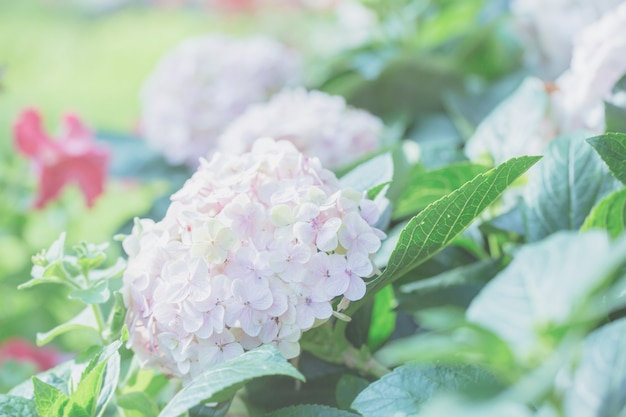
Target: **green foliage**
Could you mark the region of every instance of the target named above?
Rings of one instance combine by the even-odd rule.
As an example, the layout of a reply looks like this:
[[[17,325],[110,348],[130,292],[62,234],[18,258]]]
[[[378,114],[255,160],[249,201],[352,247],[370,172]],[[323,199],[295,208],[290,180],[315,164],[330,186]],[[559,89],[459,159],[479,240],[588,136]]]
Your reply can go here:
[[[32,400],[17,396],[0,394],[0,415],[4,416],[35,417],[40,417],[37,411],[36,404]]]
[[[177,393],[159,415],[159,417],[175,417],[190,408],[200,403],[220,402],[231,398],[247,382],[253,379],[270,375],[285,375],[304,381],[302,374],[286,361],[275,348],[267,345],[245,353],[238,357],[209,369],[199,376]]]
[[[616,133],[606,133],[606,134],[587,139],[587,141],[597,152],[607,165],[614,176],[624,184],[626,184],[626,134]]]
[[[309,404],[307,405],[303,405],[293,406],[286,408],[267,414],[266,417],[305,417],[309,416],[324,417],[356,417],[359,415],[349,412],[322,405],[315,405]]]
[[[608,231],[613,238],[619,237],[624,231],[626,227],[626,189],[613,192],[598,202],[586,219],[580,229],[585,230],[598,228]]]
[[[594,206],[606,195],[621,188],[621,184],[610,175],[606,166],[585,140],[585,136],[582,132],[557,138],[548,145],[544,158],[531,173],[525,192],[523,211],[526,234],[526,239],[530,242],[538,241],[560,230],[576,230],[580,228]]]

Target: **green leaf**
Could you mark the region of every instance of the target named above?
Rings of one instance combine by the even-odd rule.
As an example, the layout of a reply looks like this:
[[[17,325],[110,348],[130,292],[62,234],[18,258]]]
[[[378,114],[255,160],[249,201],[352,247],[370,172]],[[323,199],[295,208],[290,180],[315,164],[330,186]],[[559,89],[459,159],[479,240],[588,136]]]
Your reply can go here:
[[[78,383],[75,391],[70,394],[70,398],[72,402],[78,405],[87,412],[89,416],[93,416],[96,409],[96,402],[102,387],[103,373],[106,366],[106,362],[101,362],[91,369],[88,367]]]
[[[544,158],[530,175],[525,191],[523,211],[527,240],[532,243],[560,230],[578,230],[595,205],[604,197],[622,186],[609,172],[606,166],[585,140],[584,132],[556,138],[548,146]]]
[[[480,213],[498,198],[508,186],[541,158],[527,156],[512,159],[491,170],[486,173],[477,175],[473,180],[465,184],[458,189],[430,205],[419,214],[410,220],[400,234],[395,248],[391,254],[386,268],[381,275],[370,283],[369,291],[375,291],[403,276],[423,262],[448,245],[468,227]]]
[[[68,396],[57,388],[54,387],[33,376],[32,381],[34,388],[34,399],[37,410],[40,416],[49,417],[58,416],[60,417],[65,416],[65,407],[69,404],[70,400]]]
[[[34,401],[29,399],[17,396],[0,394],[0,416],[15,417],[39,417],[36,406]]]
[[[144,392],[136,391],[116,396],[116,404],[123,409],[136,412],[145,417],[152,417],[158,415],[159,410],[154,400]]]
[[[588,336],[584,342],[580,362],[575,372],[572,385],[565,394],[564,407],[565,414],[569,417],[607,417],[622,416],[626,408],[626,398],[623,394],[626,388],[626,337],[626,319],[622,319],[615,322],[605,325]]]
[[[626,188],[610,194],[601,200],[593,209],[581,227],[582,231],[597,228],[608,231],[612,238],[616,238],[620,236],[626,228]]]
[[[587,139],[587,140],[600,156],[614,176],[624,184],[626,184],[626,134],[618,133],[607,133],[605,134]]]
[[[275,411],[265,415],[265,417],[309,417],[313,416],[318,417],[358,417],[358,415],[353,413],[323,405],[309,404],[301,405],[292,406]]]
[[[162,411],[159,417],[176,417],[190,408],[202,402],[219,402],[230,398],[249,381],[255,378],[271,375],[282,375],[289,376],[301,380],[305,378],[292,365],[288,363],[273,346],[261,346],[238,357],[209,369],[199,376],[177,393]]]
[[[367,388],[370,382],[363,378],[350,374],[343,374],[337,383],[336,392],[336,400],[339,407],[346,410],[350,410],[351,404],[360,392]]]
[[[375,157],[359,165],[348,173],[341,177],[340,181],[343,187],[349,187],[359,191],[366,191],[388,184],[393,179],[394,168],[393,159],[390,153],[386,153]]]
[[[484,159],[485,154],[489,155],[496,164],[500,163],[512,157],[530,154],[540,154],[543,146],[542,132],[548,104],[548,95],[541,80],[534,78],[527,78],[519,87],[481,122],[473,135],[468,141],[464,150],[471,160],[478,161]]]
[[[58,326],[45,333],[37,333],[37,344],[40,346],[48,343],[55,338],[60,335],[75,329],[90,329],[97,332],[98,325],[91,306],[88,306],[76,316],[69,321]]]
[[[581,234],[570,232],[559,232],[538,243],[526,245],[516,253],[514,260],[484,288],[471,304],[467,312],[467,320],[488,328],[508,342],[509,346],[524,359],[544,351],[546,344],[556,344],[559,340],[552,340],[551,331],[571,323],[586,323],[590,325],[605,313],[595,306],[585,308],[591,297],[614,273],[626,261],[626,241],[613,245],[607,234],[600,231],[591,231]]]
[[[490,401],[479,402],[457,396],[446,395],[442,395],[425,406],[419,416],[422,417],[521,417],[548,417],[544,414],[535,414],[530,411],[525,406],[503,398],[496,398]]]
[[[461,307],[467,307],[473,298],[483,287],[502,267],[502,260],[492,259],[455,268],[432,277],[408,283],[400,286],[398,293],[398,309],[402,311],[415,312],[420,310],[448,305],[453,305]]]
[[[71,299],[77,299],[81,301],[85,304],[100,304],[105,302],[109,299],[111,294],[108,286],[108,282],[104,280],[100,280],[93,283],[90,287],[86,289],[81,289],[72,291],[67,295]]]
[[[409,179],[406,187],[404,191],[400,196],[394,208],[393,218],[397,219],[413,215],[422,210],[430,204],[460,187],[478,175],[485,172],[488,168],[482,165],[467,163],[458,163],[431,171],[425,172],[419,166],[409,173]]]
[[[605,125],[606,123],[605,132],[615,132],[626,133],[626,109],[621,105],[616,105],[616,103],[605,101],[604,105],[605,115]]]
[[[478,378],[483,378],[485,373],[477,367],[447,367],[431,365],[421,365],[409,364],[397,368],[391,373],[384,376],[379,380],[374,382],[359,394],[351,406],[365,417],[370,417],[401,415],[416,415],[422,406],[429,400],[437,394],[450,391],[458,391],[472,384]]]
[[[396,315],[394,309],[396,305],[396,301],[392,286],[388,285],[380,291],[374,296],[374,303],[371,315],[371,320],[367,337],[367,346],[373,351],[382,345],[391,335],[395,329]]]

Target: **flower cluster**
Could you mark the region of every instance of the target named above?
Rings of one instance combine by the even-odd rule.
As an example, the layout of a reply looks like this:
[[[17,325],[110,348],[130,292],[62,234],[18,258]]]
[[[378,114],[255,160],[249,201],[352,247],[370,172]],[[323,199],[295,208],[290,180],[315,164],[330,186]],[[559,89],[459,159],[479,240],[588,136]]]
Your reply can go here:
[[[347,300],[358,300],[365,295],[365,279],[375,272],[371,257],[379,248],[384,234],[373,226],[379,215],[377,207],[359,192],[342,188],[332,172],[322,168],[319,159],[304,156],[289,142],[263,138],[253,145],[251,152],[239,156],[217,152],[210,161],[202,160],[199,169],[172,198],[172,202],[164,218],[156,223],[149,220],[139,221],[123,245],[129,257],[124,279],[124,296],[128,311],[126,320],[131,336],[129,343],[143,364],[186,379],[191,378],[208,367],[264,344],[273,344],[288,358],[298,356],[300,334],[332,315],[334,297],[344,296]]]
[[[34,109],[27,109],[20,114],[14,126],[14,140],[16,148],[23,154],[30,158],[39,178],[39,188],[38,195],[34,204],[36,208],[43,208],[51,201],[58,197],[64,187],[71,183],[77,183],[84,195],[88,206],[92,206],[99,195],[103,192],[107,174],[109,158],[109,151],[96,142],[92,133],[75,114],[66,114],[63,121],[63,131],[57,141],[47,135],[43,128],[41,117],[38,111]]]
[[[623,35],[623,29],[626,25],[626,3],[622,3],[618,8],[605,14],[601,19],[587,27],[576,40],[570,69],[561,75],[556,82],[559,90],[555,96],[555,107],[561,113],[562,123],[565,129],[585,128],[598,133],[604,132],[604,101],[610,98],[613,87],[626,73],[626,39]]]
[[[300,58],[298,54],[272,39],[261,37],[238,39],[220,35],[208,35],[189,39],[183,42],[163,58],[144,84],[140,96],[142,104],[141,131],[152,147],[161,152],[171,164],[186,163],[194,167],[198,165],[199,157],[209,155],[214,149],[218,137],[224,128],[252,104],[263,101],[284,87],[298,81],[300,77]]]
[[[576,37],[583,29],[620,4],[624,0],[595,0],[591,1],[569,0],[512,0],[511,9],[516,20],[522,28],[522,32],[528,39],[530,46],[527,51],[527,59],[530,65],[539,69],[542,76],[553,80],[567,68],[572,55],[573,42]]]
[[[278,140],[285,139],[291,142],[305,155],[318,157],[325,167],[334,168],[347,164],[366,154],[374,151],[379,147],[383,125],[380,119],[363,110],[348,107],[342,97],[329,95],[319,91],[307,91],[303,89],[292,89],[283,91],[273,97],[269,102],[252,106],[227,129],[219,139],[218,149],[233,153],[242,153],[250,150],[255,140],[260,137],[271,137]]]

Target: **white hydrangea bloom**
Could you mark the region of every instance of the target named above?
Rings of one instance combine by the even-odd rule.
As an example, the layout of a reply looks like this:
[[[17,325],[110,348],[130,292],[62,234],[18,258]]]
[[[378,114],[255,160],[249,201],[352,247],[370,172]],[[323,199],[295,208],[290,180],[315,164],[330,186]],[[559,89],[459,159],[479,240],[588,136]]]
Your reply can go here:
[[[383,127],[381,120],[366,111],[349,107],[341,96],[334,96],[318,91],[307,91],[303,89],[288,89],[276,94],[268,102],[251,106],[245,113],[230,125],[219,139],[218,149],[233,153],[248,152],[257,138],[266,137],[289,140],[305,155],[318,157],[326,168],[336,168],[351,162],[379,148]]]
[[[538,68],[541,76],[553,80],[567,68],[571,58],[574,39],[585,27],[596,21],[604,14],[621,4],[624,0],[513,0],[511,4],[511,11],[531,44],[527,51],[527,56],[530,65]]]
[[[554,96],[555,107],[562,117],[563,130],[583,128],[599,133],[604,131],[604,107],[603,100],[610,98],[612,88],[626,73],[626,37],[623,32],[626,25],[626,1],[615,10],[609,12],[599,20],[587,27],[576,41],[570,68],[559,77],[556,82],[559,91]]]
[[[143,219],[123,243],[129,259],[124,278],[123,295],[128,310],[126,321],[131,336],[129,344],[144,365],[188,380],[210,366],[264,344],[274,344],[287,359],[299,355],[299,340],[302,333],[332,315],[332,300],[337,296],[353,301],[365,296],[365,279],[374,274],[373,255],[380,247],[384,233],[372,226],[380,215],[372,201],[352,189],[343,189],[332,172],[322,168],[319,159],[304,156],[289,142],[265,138],[257,141],[250,152],[239,155],[216,153],[209,163],[203,159],[197,171],[172,198],[172,202],[164,218],[157,223]]]
[[[163,154],[171,164],[185,163],[193,167],[198,165],[199,157],[205,156],[214,150],[217,139],[225,127],[252,104],[267,100],[270,96],[284,87],[298,82],[301,72],[301,64],[299,55],[276,41],[263,37],[240,39],[219,35],[207,35],[187,39],[163,57],[157,66],[144,83],[140,95],[142,109],[141,120],[142,133],[151,146]]]

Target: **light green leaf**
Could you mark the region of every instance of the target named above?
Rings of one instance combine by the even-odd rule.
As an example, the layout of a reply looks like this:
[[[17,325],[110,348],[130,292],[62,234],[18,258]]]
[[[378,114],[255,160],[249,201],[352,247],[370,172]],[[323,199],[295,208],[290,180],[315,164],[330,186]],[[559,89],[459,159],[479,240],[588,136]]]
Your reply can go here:
[[[360,191],[367,191],[381,185],[389,183],[393,179],[394,168],[393,159],[390,153],[386,153],[375,157],[361,164],[340,178],[342,187],[348,187]]]
[[[70,400],[68,396],[57,388],[54,387],[33,376],[32,381],[34,389],[34,399],[38,414],[45,417],[59,416],[60,417],[65,416],[65,409],[69,404]]]
[[[365,417],[394,416],[394,415],[413,416],[417,415],[423,404],[439,393],[450,391],[454,392],[464,389],[475,382],[479,378],[485,378],[485,372],[476,367],[447,367],[431,365],[421,365],[409,364],[397,368],[391,373],[384,376],[379,380],[374,382],[359,394],[351,406]]]
[[[313,417],[311,416],[320,417],[358,417],[358,415],[353,413],[323,405],[309,404],[298,405],[280,409],[265,415],[265,417]]]
[[[468,141],[465,147],[465,152],[471,160],[478,161],[484,159],[485,154],[490,155],[493,161],[498,164],[512,157],[523,155],[540,154],[543,146],[542,132],[548,104],[548,95],[542,81],[536,78],[527,78],[518,88],[515,92],[506,99],[488,116],[480,123],[474,134]]]
[[[79,329],[83,328],[90,329],[97,331],[98,325],[91,306],[89,306],[82,310],[79,314],[69,321],[58,326],[47,332],[37,334],[37,344],[40,346],[48,343],[55,338],[60,335],[75,329]]]
[[[413,269],[449,244],[467,228],[481,212],[497,199],[508,186],[541,158],[526,156],[512,159],[491,170],[486,173],[477,175],[474,179],[451,193],[430,205],[419,214],[410,220],[400,234],[395,248],[391,254],[386,268],[381,275],[370,283],[369,291],[375,291],[394,281]]]
[[[525,191],[523,211],[527,241],[534,242],[560,230],[578,230],[595,205],[604,197],[622,186],[609,172],[606,166],[585,140],[586,135],[582,132],[554,139],[548,146],[544,158],[530,175]]]
[[[584,342],[581,360],[575,372],[572,385],[565,394],[564,407],[565,414],[569,417],[614,417],[623,415],[626,409],[626,397],[624,393],[626,389],[626,344],[626,319],[622,319],[615,322],[605,325],[588,336]]]
[[[602,199],[593,209],[581,227],[582,231],[597,228],[607,230],[613,238],[619,237],[624,231],[626,227],[626,189],[622,189],[611,194]]]
[[[447,395],[443,395],[436,398],[424,407],[418,417],[521,417],[539,417],[539,414],[534,414],[525,406],[506,399],[496,398],[490,401],[481,402],[477,401],[473,401],[457,396]]]
[[[337,383],[336,392],[336,400],[339,407],[346,410],[350,409],[352,403],[358,394],[368,386],[370,382],[366,379],[350,374],[343,374]]]
[[[70,394],[71,401],[79,406],[87,412],[89,416],[93,416],[96,409],[96,402],[102,387],[103,373],[106,366],[106,362],[100,362],[92,368],[88,367],[78,384],[75,391]]]
[[[71,299],[77,299],[81,301],[85,304],[100,304],[105,302],[109,299],[111,294],[108,286],[108,282],[104,280],[100,280],[93,283],[93,285],[86,289],[81,289],[72,291],[67,295]]]
[[[396,301],[392,286],[388,285],[380,291],[374,296],[374,303],[371,315],[371,319],[367,339],[367,345],[371,351],[375,350],[383,344],[391,335],[395,328],[396,318],[396,314],[394,310],[396,306]]]
[[[409,173],[409,179],[406,187],[396,203],[394,207],[393,218],[396,219],[414,215],[430,204],[460,187],[478,175],[485,172],[488,168],[483,165],[468,163],[458,163],[434,170],[425,172],[419,166]]]
[[[245,353],[238,357],[209,369],[199,376],[177,393],[162,411],[159,417],[176,417],[197,404],[204,402],[219,402],[230,398],[250,380],[264,376],[273,375],[281,375],[290,376],[300,380],[304,380],[302,374],[284,359],[274,347],[266,345]]]
[[[0,416],[14,417],[39,417],[36,407],[35,402],[32,400],[17,396],[0,394]]]
[[[559,232],[538,243],[528,245],[519,250],[511,264],[493,279],[473,301],[467,312],[468,320],[490,329],[506,341],[521,358],[527,358],[543,351],[551,330],[572,323],[591,323],[606,313],[597,308],[585,308],[591,297],[626,260],[626,241],[613,245],[607,234],[600,231],[591,231],[581,234],[570,232]]]
[[[153,417],[159,414],[159,410],[154,400],[144,392],[139,391],[136,391],[116,396],[116,404],[121,408],[139,413],[142,417]]]

